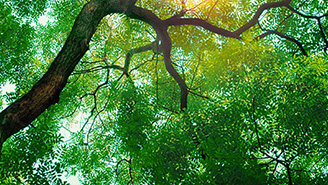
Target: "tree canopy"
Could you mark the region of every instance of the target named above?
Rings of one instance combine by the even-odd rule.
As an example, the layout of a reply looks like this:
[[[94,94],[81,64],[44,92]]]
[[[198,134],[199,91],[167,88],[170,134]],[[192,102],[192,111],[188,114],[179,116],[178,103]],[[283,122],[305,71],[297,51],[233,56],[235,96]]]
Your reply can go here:
[[[0,114],[0,184],[68,184],[63,176],[77,176],[82,184],[314,184],[326,184],[328,180],[328,39],[328,2],[323,0],[165,0],[158,1],[148,0],[65,0],[47,1],[0,0],[0,84],[13,84],[16,91],[0,95],[0,105],[3,109]],[[40,22],[40,18],[46,18],[47,22]]]

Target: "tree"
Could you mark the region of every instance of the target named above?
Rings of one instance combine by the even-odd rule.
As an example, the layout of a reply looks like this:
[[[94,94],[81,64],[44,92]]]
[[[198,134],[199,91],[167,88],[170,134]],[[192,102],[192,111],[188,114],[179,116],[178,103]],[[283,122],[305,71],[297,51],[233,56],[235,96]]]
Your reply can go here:
[[[16,0],[11,2],[3,1],[1,7],[3,28],[1,56],[1,82],[9,81],[17,86],[18,91],[5,101],[13,101],[0,115],[0,145],[3,182],[18,182],[29,183],[44,182],[62,183],[58,176],[64,169],[73,174],[82,173],[85,184],[101,184],[104,180],[117,181],[121,184],[127,183],[186,184],[281,184],[322,183],[326,181],[327,143],[327,53],[328,43],[326,35],[328,3],[320,1],[228,1],[160,1],[98,0],[69,2],[63,1],[52,4],[45,0],[32,4],[24,4],[24,1]],[[82,115],[86,115],[81,131],[72,135],[72,142],[63,144],[58,125],[65,120],[73,121]],[[35,30],[31,23],[36,17],[40,16],[48,5],[55,22],[46,26],[38,26],[45,31]],[[33,40],[44,47],[40,48],[32,44]],[[13,35],[8,31],[21,29]],[[18,157],[11,160],[14,153]],[[37,72],[39,65],[43,70]],[[41,71],[45,73],[40,80]]]

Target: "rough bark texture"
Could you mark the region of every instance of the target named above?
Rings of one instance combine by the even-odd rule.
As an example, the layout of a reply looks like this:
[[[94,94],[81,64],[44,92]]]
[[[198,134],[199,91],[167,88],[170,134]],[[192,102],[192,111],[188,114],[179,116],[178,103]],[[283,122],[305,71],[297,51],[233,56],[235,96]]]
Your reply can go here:
[[[44,75],[33,87],[29,92],[0,113],[0,151],[1,151],[3,143],[11,136],[27,126],[43,112],[49,107],[59,101],[59,95],[66,84],[68,78],[73,71],[75,67],[88,49],[90,40],[95,32],[99,22],[100,22],[103,17],[111,13],[121,12],[122,13],[128,11],[128,8],[132,6],[135,2],[135,0],[112,0],[108,1],[102,0],[93,0],[85,5],[76,19],[74,25],[70,34],[66,41],[64,46],[55,59],[48,70]]]
[[[187,108],[187,104],[188,88],[184,80],[178,73],[174,67],[173,67],[171,59],[171,49],[172,47],[171,40],[168,33],[168,28],[170,25],[164,20],[162,20],[153,13],[151,11],[147,10],[137,7],[133,7],[131,10],[127,15],[132,18],[138,19],[148,23],[149,24],[153,27],[157,34],[161,43],[161,52],[163,53],[164,61],[166,69],[178,84],[180,88],[180,107],[181,111],[182,111]]]

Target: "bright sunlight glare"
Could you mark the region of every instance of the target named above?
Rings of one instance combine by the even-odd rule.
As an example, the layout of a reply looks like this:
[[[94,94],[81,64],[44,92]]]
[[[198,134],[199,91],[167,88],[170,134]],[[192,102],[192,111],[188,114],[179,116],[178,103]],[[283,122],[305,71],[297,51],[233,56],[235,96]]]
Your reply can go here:
[[[0,86],[0,95],[3,96],[8,93],[14,92],[16,87],[15,85],[8,82],[2,86]],[[0,106],[0,108],[3,108],[3,109],[7,107],[8,105],[6,101],[6,99],[4,99],[3,102],[3,104],[4,102],[3,107]]]
[[[197,8],[206,6],[207,4],[215,0],[161,0],[161,3],[167,3],[172,5],[179,4],[183,4],[185,5],[187,9],[192,10],[190,9],[195,9]]]
[[[185,3],[188,9],[192,8],[190,9],[196,8],[200,6],[204,6],[205,5],[212,0],[182,0],[186,2]]]
[[[16,86],[12,84],[11,85],[8,81],[1,89],[3,95],[7,93],[14,92],[16,87]]]

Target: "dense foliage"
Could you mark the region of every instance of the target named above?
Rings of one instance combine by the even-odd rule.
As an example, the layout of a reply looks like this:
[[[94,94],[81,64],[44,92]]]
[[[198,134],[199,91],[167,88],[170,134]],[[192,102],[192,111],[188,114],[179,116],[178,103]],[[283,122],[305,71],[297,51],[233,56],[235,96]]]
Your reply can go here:
[[[179,84],[167,71],[156,30],[145,22],[124,14],[110,14],[102,19],[90,43],[90,48],[75,68],[60,96],[60,101],[46,110],[29,126],[7,139],[2,148],[0,162],[0,184],[67,184],[62,175],[77,176],[82,184],[328,184],[328,59],[327,54],[328,2],[320,0],[292,0],[289,5],[294,8],[278,7],[265,10],[258,19],[257,24],[243,32],[240,39],[226,37],[196,25],[172,25],[168,31],[172,43],[171,60],[176,70],[188,86],[188,107],[181,109]],[[65,43],[76,17],[87,1],[46,1],[0,0],[0,84],[15,84],[15,92],[0,96],[0,105],[10,104],[27,93],[46,71]],[[247,1],[222,0],[166,1],[139,0],[135,5],[150,10],[163,20],[183,12],[183,17],[202,19],[214,26],[233,31],[237,30],[247,23],[264,3],[274,2],[270,0]],[[40,24],[40,17],[47,18],[49,22]],[[157,48],[139,49],[157,45]]]

